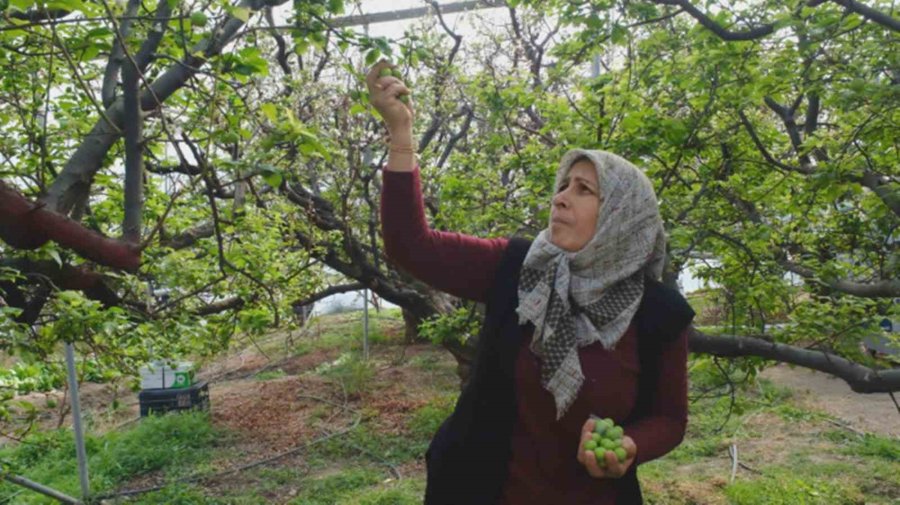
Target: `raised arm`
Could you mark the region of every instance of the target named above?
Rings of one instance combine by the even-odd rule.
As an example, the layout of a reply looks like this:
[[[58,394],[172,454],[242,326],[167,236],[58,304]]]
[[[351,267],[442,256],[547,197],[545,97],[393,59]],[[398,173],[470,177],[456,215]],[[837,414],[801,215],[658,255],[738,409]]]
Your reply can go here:
[[[507,239],[483,239],[458,233],[436,231],[429,228],[425,216],[418,169],[411,172],[402,172],[386,169],[384,173],[381,206],[383,240],[388,257],[415,277],[440,290],[461,297],[485,303],[488,290],[493,282],[494,274],[507,244]]]
[[[415,160],[415,145],[412,130],[414,112],[408,89],[396,75],[384,70],[392,67],[382,60],[369,71],[367,79],[371,102],[383,117],[390,135],[390,148],[388,162],[383,173],[381,212],[383,239],[387,256],[396,264],[427,284],[456,296],[482,302],[486,301],[487,292],[493,281],[494,274],[507,244],[507,239],[483,239],[458,233],[435,231],[430,228],[426,219],[420,181],[420,173]]]

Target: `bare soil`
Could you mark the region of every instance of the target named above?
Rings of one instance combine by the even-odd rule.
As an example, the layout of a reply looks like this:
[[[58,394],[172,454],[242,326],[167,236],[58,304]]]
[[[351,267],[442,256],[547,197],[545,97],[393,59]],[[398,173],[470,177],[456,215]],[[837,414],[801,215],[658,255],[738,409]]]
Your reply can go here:
[[[889,395],[884,393],[872,394],[854,393],[843,380],[815,371],[781,364],[764,370],[761,376],[770,380],[775,384],[790,388],[801,405],[814,410],[822,411],[842,420],[857,430],[889,437],[900,438],[900,413]]]
[[[225,470],[277,455],[347,426],[350,417],[363,415],[369,427],[380,433],[403,436],[413,413],[439,394],[457,390],[454,359],[443,350],[427,344],[374,346],[371,358],[376,368],[369,384],[357,394],[348,396],[337,381],[312,372],[315,368],[340,356],[339,349],[316,350],[302,355],[268,359],[252,347],[206,365],[198,377],[210,380],[211,412],[214,424],[232,435],[221,444],[229,449],[220,461],[213,461],[208,467]],[[794,391],[794,400],[807,409],[829,413],[855,429],[890,437],[900,437],[900,415],[888,395],[863,395],[852,392],[844,382],[821,373],[780,365],[764,370],[762,377]],[[821,432],[837,428],[819,420],[788,421],[772,415],[748,415],[742,422],[748,434],[739,441],[740,461],[752,469],[787,463],[791,454],[814,452],[822,442]],[[661,497],[671,497],[673,503],[725,504],[722,488],[728,485],[732,465],[727,449],[730,441],[713,455],[672,469],[671,479],[647,481],[648,490]],[[95,420],[94,433],[137,419],[136,394],[117,392],[124,406],[109,414],[109,403],[114,393],[108,386],[86,384],[82,389],[82,404]],[[205,491],[222,496],[235,495],[254,486],[260,475],[247,472],[202,482]],[[310,471],[302,453],[280,458],[267,467],[296,472],[298,482]],[[268,503],[287,503],[299,491],[292,484],[266,490]],[[420,458],[392,469],[405,478],[424,476],[424,461]],[[163,483],[161,476],[153,474],[137,478],[122,487],[134,489]],[[262,380],[255,376],[262,371],[282,370],[283,376]],[[51,411],[43,415],[41,424],[53,428],[58,418]],[[754,471],[740,468],[736,478],[754,478]],[[42,394],[32,399],[42,401]]]

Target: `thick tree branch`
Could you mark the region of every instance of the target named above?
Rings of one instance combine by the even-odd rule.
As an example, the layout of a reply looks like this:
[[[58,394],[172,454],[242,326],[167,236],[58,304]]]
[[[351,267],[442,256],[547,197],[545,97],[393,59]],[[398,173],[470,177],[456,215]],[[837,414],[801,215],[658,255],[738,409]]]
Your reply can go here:
[[[229,310],[238,309],[242,308],[246,302],[242,297],[238,296],[211,303],[198,308],[192,312],[196,315],[203,316],[215,314]]]
[[[123,96],[123,102],[125,126],[125,165],[123,239],[133,243],[139,242],[141,235],[141,221],[143,205],[143,173],[142,128],[143,119],[140,107],[139,97],[140,89],[140,72],[133,60],[129,59],[122,68]]]
[[[160,0],[157,6],[155,18],[154,22],[138,52],[133,59],[142,74],[153,60],[154,55],[162,41],[164,33],[167,29],[173,3],[168,0]]]
[[[13,268],[21,272],[30,281],[22,281],[31,283],[45,281],[52,283],[50,287],[62,290],[74,290],[81,291],[89,298],[101,302],[105,307],[120,306],[124,303],[114,289],[108,286],[105,282],[106,278],[103,274],[92,271],[86,266],[59,265],[51,260],[35,261],[24,259],[17,259],[3,262],[3,265]],[[36,300],[41,306],[47,300]],[[51,291],[47,291],[43,296],[49,296]],[[31,316],[36,318],[38,313]]]
[[[808,167],[798,167],[789,165],[779,161],[771,155],[759,138],[753,126],[743,111],[739,111],[738,113],[742,123],[750,136],[754,144],[767,162],[782,169],[802,173],[807,175],[812,173],[812,169]]]
[[[70,14],[72,11],[61,9],[52,9],[40,8],[35,10],[31,10],[24,12],[12,12],[8,13],[9,17],[16,19],[32,22],[36,22],[48,20],[56,20],[64,17]]]
[[[176,249],[182,249],[193,246],[196,242],[203,238],[214,236],[215,228],[212,222],[205,222],[197,225],[176,235],[168,236],[161,234],[160,241],[160,246]],[[217,198],[223,199],[236,198],[237,191],[231,191],[231,192],[213,187],[212,194]],[[274,191],[275,190],[267,185],[256,192],[257,196]],[[190,166],[190,170],[200,170],[198,167]],[[173,170],[181,173],[181,169]],[[161,173],[154,170],[149,170],[156,173]]]
[[[852,0],[830,0],[832,2],[845,7],[849,10],[858,14],[871,21],[896,31],[900,31],[900,21],[887,14],[867,6],[859,2]],[[817,6],[829,0],[811,0],[806,4],[812,7]]]
[[[160,175],[164,175],[176,173],[192,176],[200,175],[201,171],[200,167],[185,163],[180,165],[161,166],[159,165],[149,164],[144,168],[149,172]]]
[[[100,169],[107,152],[120,137],[124,113],[122,101],[118,100],[105,112],[112,124],[104,119],[100,119],[69,159],[61,173],[54,181],[43,200],[50,207],[62,213],[69,213],[77,201],[85,198],[89,191],[94,175]],[[233,16],[229,16],[212,29],[210,36],[191,48],[182,60],[166,69],[141,95],[142,110],[151,110],[157,107],[159,102],[164,101],[179,89],[211,58],[221,53],[224,46],[231,42],[245,22]],[[262,8],[263,3],[253,0],[242,0],[236,7],[255,9]],[[264,5],[280,5],[287,0],[271,0]]]
[[[108,238],[97,232],[86,228],[79,223],[47,209],[43,205],[31,203],[14,189],[0,180],[0,237],[10,245],[19,249],[36,249],[51,239],[64,247],[71,249],[82,256],[109,267],[131,271],[137,270],[140,264],[140,250],[132,245]]]
[[[335,294],[358,291],[366,288],[362,283],[353,283],[351,284],[347,284],[332,286],[315,294],[308,297],[291,302],[291,307],[297,307],[309,305]]]
[[[655,4],[678,6],[694,18],[703,26],[711,31],[723,40],[730,41],[742,41],[759,39],[768,35],[774,32],[775,25],[771,23],[758,26],[746,31],[736,32],[730,31],[723,27],[692,5],[691,0],[654,0]]]
[[[335,215],[333,206],[325,199],[313,194],[298,183],[293,182],[282,185],[282,192],[289,200],[303,209],[311,224],[324,231],[341,231],[343,238],[340,252],[333,244],[317,242],[302,232],[296,234],[297,241],[318,259],[347,277],[356,280],[364,287],[372,290],[385,300],[406,308],[422,319],[429,317],[437,313],[436,304],[421,293],[389,278],[367,260],[365,248],[353,235],[347,226]]]
[[[106,109],[112,104],[115,99],[115,93],[119,75],[119,70],[124,59],[124,47],[117,36],[104,73],[101,95],[103,105]],[[133,21],[133,17],[137,13],[141,3],[140,0],[129,0],[124,13],[119,22],[119,30],[122,38],[127,38],[131,30],[131,25]]]
[[[863,366],[836,355],[821,351],[804,349],[784,344],[772,342],[763,338],[748,336],[721,336],[705,334],[693,328],[689,336],[690,351],[724,357],[755,356],[796,365],[826,373],[843,379],[857,393],[880,393],[900,391],[900,369],[876,370]]]
[[[772,98],[768,96],[764,98],[765,103],[777,114],[782,121],[786,129],[792,145],[801,163],[801,169],[806,173],[810,173],[814,170],[811,160],[807,154],[803,152],[802,139],[799,126],[796,122],[795,116],[797,107],[802,99],[802,94],[791,107],[786,107],[779,104]]]
[[[777,258],[778,263],[784,268],[801,276],[808,280],[813,280],[821,283],[833,290],[860,297],[871,298],[887,298],[900,297],[900,280],[882,280],[870,283],[857,282],[844,279],[829,280],[819,278],[814,270],[792,262],[785,257]]]
[[[873,191],[896,216],[900,217],[900,184],[892,181],[886,177],[871,171],[866,171],[857,181],[863,186],[868,188]]]

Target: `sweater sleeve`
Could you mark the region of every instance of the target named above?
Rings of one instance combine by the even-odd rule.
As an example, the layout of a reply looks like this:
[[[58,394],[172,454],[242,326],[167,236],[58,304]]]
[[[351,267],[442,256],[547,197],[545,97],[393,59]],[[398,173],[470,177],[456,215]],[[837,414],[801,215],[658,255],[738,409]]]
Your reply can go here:
[[[664,346],[661,356],[659,373],[654,400],[648,415],[624,427],[625,434],[632,438],[637,446],[636,465],[661,457],[679,445],[683,439],[687,423],[687,381],[688,329],[685,329],[677,338]]]
[[[426,219],[419,170],[417,166],[413,172],[383,171],[381,206],[382,231],[385,250],[389,259],[415,277],[437,289],[455,296],[486,303],[488,291],[493,282],[493,278],[508,242],[505,238],[485,239],[458,233],[431,230]]]

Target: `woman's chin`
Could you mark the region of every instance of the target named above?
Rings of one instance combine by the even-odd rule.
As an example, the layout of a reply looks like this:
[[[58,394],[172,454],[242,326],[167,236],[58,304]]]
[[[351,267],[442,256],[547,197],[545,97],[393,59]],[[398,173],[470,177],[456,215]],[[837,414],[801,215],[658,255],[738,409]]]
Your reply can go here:
[[[572,247],[572,243],[564,237],[559,238],[555,237],[551,234],[550,241],[552,244],[568,252],[573,252],[578,250]]]

